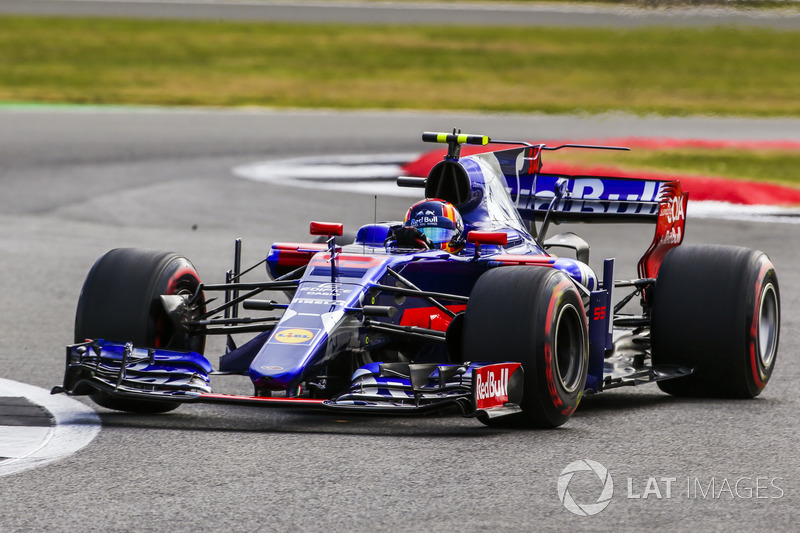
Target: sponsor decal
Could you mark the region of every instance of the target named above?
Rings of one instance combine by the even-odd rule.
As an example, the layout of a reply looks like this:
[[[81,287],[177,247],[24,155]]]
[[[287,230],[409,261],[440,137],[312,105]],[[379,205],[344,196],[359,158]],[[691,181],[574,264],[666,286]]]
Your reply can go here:
[[[318,329],[312,330],[300,328],[280,328],[275,333],[271,339],[271,341],[286,344],[309,344],[314,338],[319,330]]]
[[[283,370],[283,367],[279,366],[266,365],[261,367],[262,370],[273,371],[278,371]]]
[[[685,219],[685,213],[686,203],[683,196],[677,196],[663,202],[660,207],[658,226],[662,231],[657,231],[656,237],[659,239],[659,244],[670,245],[677,245],[682,242],[683,234],[682,232]]]
[[[638,267],[640,276],[644,278],[656,278],[658,273],[662,260],[667,251],[682,243],[688,197],[688,193],[683,193],[679,182],[669,182],[664,185],[664,194],[659,204],[659,212],[653,242],[640,260]]]
[[[654,215],[658,213],[659,206],[657,202],[661,188],[661,182],[648,180],[628,180],[609,178],[605,179],[593,178],[572,178],[570,182],[571,188],[570,194],[564,198],[564,203],[558,211],[577,213],[610,213],[625,214]],[[553,195],[552,189],[553,183],[548,180],[542,180],[541,184],[537,185],[535,206],[535,210],[546,210]]]
[[[682,196],[678,196],[676,197],[672,197],[661,206],[659,216],[665,217],[667,225],[680,220],[685,220],[685,207]]]
[[[353,292],[352,289],[346,289],[342,288],[341,284],[337,282],[336,283],[330,282],[328,283],[322,283],[309,287],[303,287],[299,289],[301,293],[310,296],[320,296],[324,297],[331,296],[338,296],[348,294]]]
[[[682,243],[682,228],[678,227],[676,228],[671,228],[667,229],[662,237],[661,236],[660,244],[670,245],[674,244],[676,245]]]
[[[430,216],[420,213],[414,218],[409,221],[409,225],[413,227],[433,227],[437,226],[438,218],[431,212]]]
[[[301,298],[296,298],[292,300],[292,304],[308,304],[315,305],[338,306],[345,306],[346,302],[342,300],[327,300],[323,299]]]
[[[508,385],[510,374],[521,365],[518,363],[489,365],[475,369],[475,391],[476,407],[478,410],[504,406],[509,400],[508,395]]]

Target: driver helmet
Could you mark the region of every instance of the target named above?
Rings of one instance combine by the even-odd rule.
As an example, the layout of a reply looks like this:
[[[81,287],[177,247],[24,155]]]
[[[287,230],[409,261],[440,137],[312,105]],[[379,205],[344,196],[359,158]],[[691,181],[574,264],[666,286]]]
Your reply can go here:
[[[417,229],[430,240],[434,248],[442,249],[454,254],[464,246],[464,226],[462,218],[453,204],[439,199],[425,199],[416,203],[409,208],[404,219],[404,226]]]

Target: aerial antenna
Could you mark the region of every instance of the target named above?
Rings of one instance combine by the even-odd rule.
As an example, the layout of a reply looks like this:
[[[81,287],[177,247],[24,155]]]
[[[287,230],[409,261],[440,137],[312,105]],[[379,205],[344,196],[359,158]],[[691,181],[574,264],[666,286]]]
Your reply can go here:
[[[373,225],[372,229],[373,235],[374,235],[376,224],[377,226],[377,200],[378,196],[376,193],[374,196],[374,208]],[[366,243],[366,235],[363,241],[363,251],[365,254]]]
[[[446,156],[445,155],[445,160],[458,160],[460,157],[461,144],[458,141],[458,136],[461,132],[461,129],[457,128],[453,128],[453,135],[448,138],[448,152]]]

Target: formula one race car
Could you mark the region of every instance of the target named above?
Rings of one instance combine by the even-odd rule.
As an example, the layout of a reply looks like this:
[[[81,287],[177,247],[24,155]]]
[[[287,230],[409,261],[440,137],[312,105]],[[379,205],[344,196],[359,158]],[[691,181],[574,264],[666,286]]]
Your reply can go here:
[[[99,259],[88,274],[76,309],[75,343],[67,347],[64,383],[52,391],[89,396],[102,407],[135,412],[166,412],[185,402],[214,402],[366,413],[422,413],[455,406],[488,425],[553,428],[567,422],[584,394],[654,382],[664,391],[679,396],[754,397],[764,388],[775,366],[779,338],[780,298],[775,268],[763,252],[728,246],[682,246],[687,198],[677,181],[640,180],[615,177],[554,175],[541,172],[543,152],[567,147],[613,149],[618,147],[574,145],[550,146],[453,133],[423,133],[423,141],[447,143],[448,153],[425,178],[399,177],[397,185],[424,188],[425,200],[411,208],[404,221],[373,223],[359,228],[354,239],[341,243],[342,224],[310,222],[318,243],[273,243],[264,261],[245,270],[241,266],[241,241],[236,242],[234,265],[222,284],[203,285],[190,261],[176,254],[137,249],[114,249]],[[546,238],[551,223],[566,222],[654,222],[655,238],[638,263],[639,279],[614,281],[614,259],[605,260],[601,279],[588,266],[589,244],[572,232]],[[254,388],[252,397],[213,393],[209,377],[220,373],[248,375]],[[203,355],[207,335],[226,335],[227,347],[216,370]],[[503,144],[497,151],[461,157],[462,144]],[[263,262],[271,279],[251,282],[242,278]],[[634,297],[641,303],[642,314],[621,313]],[[557,257],[549,252],[557,246],[573,250],[576,258]],[[233,334],[257,334],[237,347]]]

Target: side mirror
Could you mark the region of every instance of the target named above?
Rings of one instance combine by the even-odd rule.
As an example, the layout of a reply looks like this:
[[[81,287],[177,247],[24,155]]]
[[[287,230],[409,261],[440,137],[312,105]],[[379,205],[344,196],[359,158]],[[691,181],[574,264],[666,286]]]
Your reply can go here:
[[[310,235],[337,236],[343,236],[343,224],[339,223],[319,222],[312,221],[310,224]]]
[[[494,245],[503,246],[507,245],[508,239],[508,235],[504,232],[474,231],[470,231],[467,236],[467,241],[475,244],[475,252],[473,260],[479,259],[480,255],[481,245]]]
[[[507,233],[503,232],[475,231],[470,231],[467,237],[467,241],[478,245],[496,245],[503,246],[507,245],[508,239]]]

